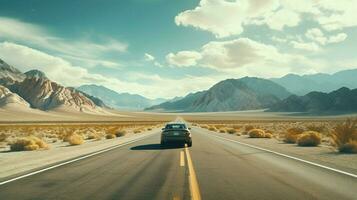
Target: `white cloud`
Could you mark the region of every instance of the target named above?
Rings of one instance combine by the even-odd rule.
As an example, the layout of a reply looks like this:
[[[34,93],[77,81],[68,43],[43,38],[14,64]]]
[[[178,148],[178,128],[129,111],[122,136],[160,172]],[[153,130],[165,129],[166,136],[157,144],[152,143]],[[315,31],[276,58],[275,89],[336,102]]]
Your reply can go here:
[[[342,42],[347,38],[347,34],[343,33],[339,33],[339,34],[329,37],[328,42],[329,43],[338,43]]]
[[[260,1],[256,0],[251,1],[245,0],[236,1],[216,0],[201,0],[199,4],[196,8],[192,10],[188,10],[181,13],[176,16],[175,21],[177,25],[191,26],[214,33],[218,37],[226,37],[232,35],[239,34],[243,32],[244,28],[243,29],[244,24],[256,17],[266,14],[272,9],[276,8],[275,0]]]
[[[290,42],[294,48],[303,50],[315,52],[320,50],[319,44],[318,46],[316,43],[312,42],[304,42],[292,41]]]
[[[343,33],[339,33],[335,35],[327,36],[319,29],[317,28],[313,28],[308,30],[307,31],[305,34],[306,37],[311,40],[315,42],[317,42],[321,45],[324,45],[332,43],[338,43],[342,42],[347,38],[347,34]]]
[[[326,37],[325,36],[323,32],[318,28],[313,28],[306,31],[305,36],[313,41],[315,41],[322,45],[325,45],[327,42],[328,38]]]
[[[163,67],[163,65],[159,62],[158,62],[154,56],[148,53],[145,53],[144,55],[144,59],[145,61],[153,63],[155,66],[159,67]]]
[[[279,51],[275,46],[262,43],[246,38],[239,38],[226,41],[212,41],[202,46],[200,50],[195,52],[200,54],[200,59],[196,61],[198,66],[212,68],[224,74],[234,75],[237,77],[247,76],[270,77],[276,77],[285,75],[288,73],[314,73],[323,71],[334,65],[323,60],[312,59],[299,54],[288,53]],[[314,43],[310,44],[305,44],[299,41],[294,43],[295,47],[300,49],[312,51],[316,51],[320,47]]]
[[[197,64],[197,61],[201,59],[201,54],[197,52],[193,51],[181,51],[175,54],[173,53],[169,53],[166,57],[167,62],[171,65],[182,67],[186,67],[193,66]]]
[[[267,17],[265,21],[268,26],[272,29],[278,30],[282,31],[284,27],[293,27],[298,25],[300,21],[300,17],[299,14],[293,11],[286,9],[282,9],[274,13],[269,17]]]
[[[59,55],[67,56],[68,59],[80,60],[89,65],[96,64],[92,61],[100,59],[100,56],[106,53],[111,52],[121,53],[127,51],[127,44],[121,42],[109,37],[104,37],[100,38],[100,42],[96,42],[86,39],[80,39],[66,40],[50,33],[40,26],[14,19],[5,17],[0,17],[0,39],[28,45],[47,50],[57,53]],[[111,66],[113,65],[120,66],[120,64],[112,61],[102,60],[97,64],[105,64],[102,66]]]
[[[151,75],[139,73],[133,74],[134,78],[130,81],[124,81],[98,74],[88,72],[88,70],[80,66],[76,66],[69,62],[59,57],[53,56],[35,49],[14,43],[8,42],[0,42],[0,51],[1,59],[17,68],[23,72],[34,69],[38,69],[44,72],[52,80],[66,86],[72,86],[76,87],[85,84],[95,83],[119,92],[128,92],[143,95],[150,98],[155,98],[160,97],[169,98],[186,95],[187,93],[206,89],[218,81],[224,78],[215,76],[207,77],[197,77],[185,76],[175,79],[163,78],[158,75]],[[140,84],[139,85],[138,80],[145,83]],[[193,81],[196,84],[192,84]]]
[[[154,61],[155,59],[155,57],[148,53],[145,53],[144,56],[145,61]]]
[[[283,30],[284,27],[294,27],[299,25],[302,20],[311,20],[318,23],[326,30],[330,31],[350,27],[357,26],[357,12],[354,11],[357,6],[357,1],[353,0],[341,0],[339,1],[333,0],[267,0],[263,1],[259,0],[201,0],[198,6],[191,10],[187,10],[178,14],[175,19],[176,25],[188,26],[192,26],[212,33],[220,38],[240,34],[244,31],[244,27],[252,24],[259,25],[267,25],[270,29]]]

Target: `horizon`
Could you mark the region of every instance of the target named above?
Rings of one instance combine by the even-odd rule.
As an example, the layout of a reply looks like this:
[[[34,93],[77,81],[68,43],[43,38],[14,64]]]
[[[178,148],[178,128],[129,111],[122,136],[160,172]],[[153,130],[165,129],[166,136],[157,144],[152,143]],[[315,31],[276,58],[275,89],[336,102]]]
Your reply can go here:
[[[120,93],[138,94],[151,99],[164,98],[168,99],[207,89],[220,81],[231,78],[235,79],[244,77],[277,78],[291,73],[301,75],[320,73],[332,74],[344,70],[357,68],[357,61],[353,54],[357,49],[356,43],[357,37],[357,24],[353,21],[355,1],[341,1],[333,3],[328,1],[314,2],[305,1],[296,6],[285,1],[270,1],[263,3],[242,0],[237,2],[233,1],[202,0],[166,2],[162,0],[137,0],[126,2],[102,1],[100,5],[94,1],[83,1],[39,2],[32,0],[21,2],[4,0],[0,9],[0,55],[3,60],[23,72],[33,69],[43,71],[50,79],[66,86],[78,87],[87,84],[94,84],[103,86]],[[209,14],[215,12],[214,16]]]

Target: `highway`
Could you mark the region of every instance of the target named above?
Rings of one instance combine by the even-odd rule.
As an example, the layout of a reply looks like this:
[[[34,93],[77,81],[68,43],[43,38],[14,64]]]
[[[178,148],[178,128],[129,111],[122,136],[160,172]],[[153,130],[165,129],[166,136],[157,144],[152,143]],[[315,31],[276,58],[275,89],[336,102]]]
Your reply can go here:
[[[193,145],[191,148],[176,146],[160,147],[160,133],[136,142],[90,157],[7,183],[0,186],[0,200],[33,199],[140,199],[146,200],[155,199],[173,200],[186,199],[224,200],[237,199],[272,199],[276,200],[299,199],[329,199],[334,200],[357,199],[357,178],[261,150],[213,136],[209,131],[198,128],[192,128]]]

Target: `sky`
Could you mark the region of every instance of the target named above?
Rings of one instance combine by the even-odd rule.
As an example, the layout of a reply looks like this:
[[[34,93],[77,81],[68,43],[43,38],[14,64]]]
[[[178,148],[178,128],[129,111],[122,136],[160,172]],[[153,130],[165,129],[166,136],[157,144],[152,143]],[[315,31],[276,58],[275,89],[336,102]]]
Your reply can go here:
[[[179,0],[36,0],[0,0],[0,58],[24,72],[33,69],[38,69],[46,73],[49,78],[63,85],[77,87],[84,84],[93,84],[102,85],[118,92],[126,92],[143,95],[149,98],[171,98],[206,89],[224,79],[251,76],[266,78],[280,77],[290,73],[302,74],[323,73],[333,73],[338,71],[357,67],[357,11],[357,0]]]

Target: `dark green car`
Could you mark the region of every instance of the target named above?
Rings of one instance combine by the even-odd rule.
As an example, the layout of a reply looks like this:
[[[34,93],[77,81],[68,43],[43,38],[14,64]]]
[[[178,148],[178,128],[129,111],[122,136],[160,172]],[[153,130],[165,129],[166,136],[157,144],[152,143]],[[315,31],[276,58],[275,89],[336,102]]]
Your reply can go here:
[[[161,140],[161,145],[164,145],[170,143],[178,143],[187,144],[187,146],[191,147],[192,145],[192,141],[191,134],[190,130],[185,123],[179,123],[175,122],[177,123],[172,123],[166,124],[165,128],[162,129]]]

